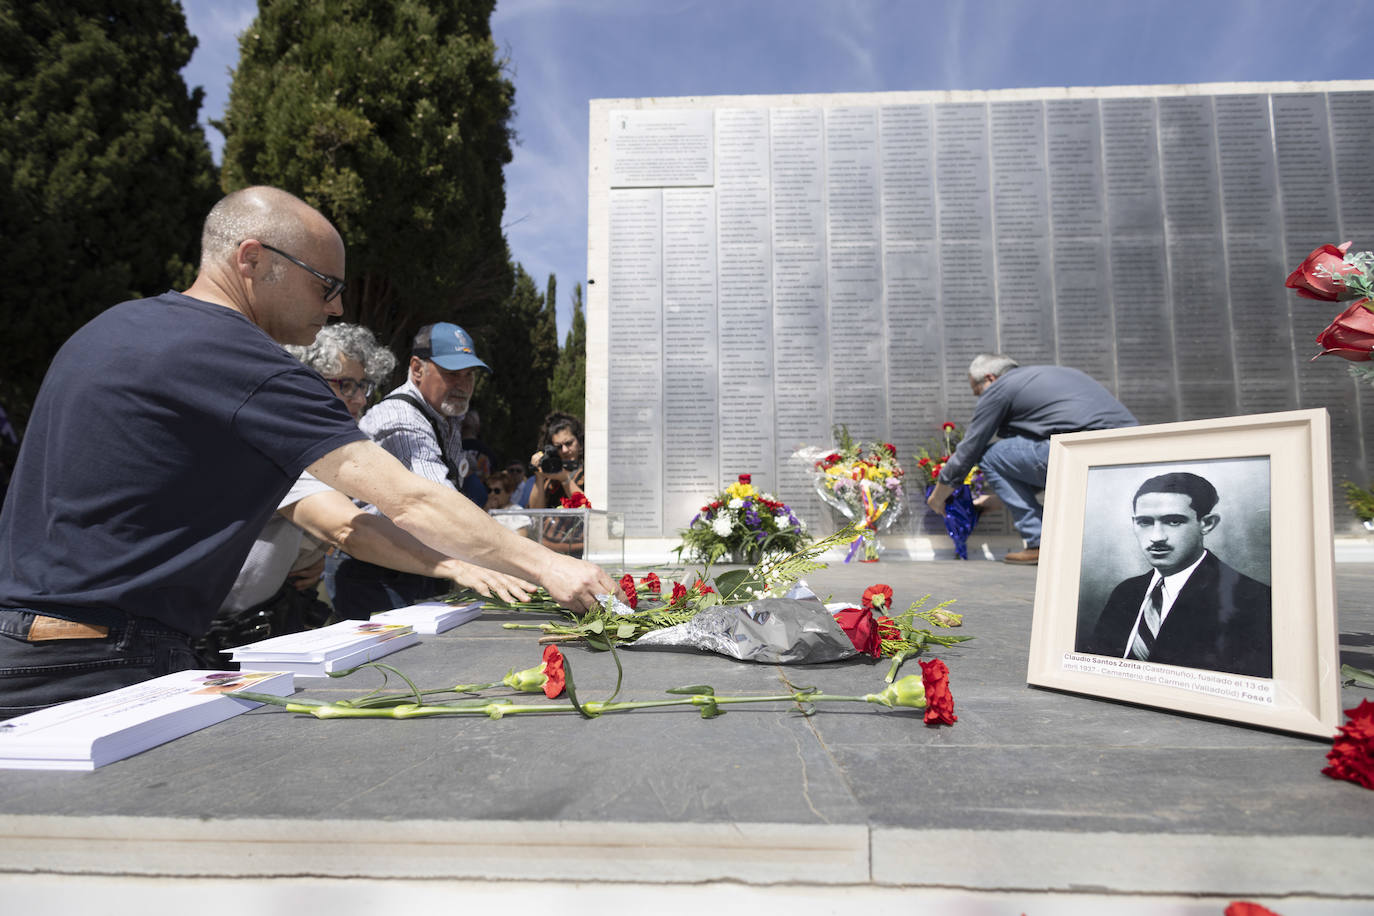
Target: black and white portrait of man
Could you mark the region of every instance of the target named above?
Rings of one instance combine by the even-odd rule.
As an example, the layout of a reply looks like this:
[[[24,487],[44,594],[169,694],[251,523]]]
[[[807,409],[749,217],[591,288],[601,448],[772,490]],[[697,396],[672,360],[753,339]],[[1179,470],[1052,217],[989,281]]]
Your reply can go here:
[[[1272,677],[1272,621],[1268,458],[1245,458],[1089,469],[1075,649],[1079,652],[1258,677]]]

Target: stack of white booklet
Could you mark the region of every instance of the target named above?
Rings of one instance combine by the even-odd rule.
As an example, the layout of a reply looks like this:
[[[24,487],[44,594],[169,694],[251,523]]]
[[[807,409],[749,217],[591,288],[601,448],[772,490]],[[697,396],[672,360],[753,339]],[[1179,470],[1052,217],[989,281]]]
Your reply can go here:
[[[377,613],[372,616],[372,622],[404,624],[409,625],[418,633],[426,635],[436,635],[465,623],[480,615],[484,604],[479,601],[457,605],[435,600]]]
[[[0,723],[0,768],[23,769],[90,770],[148,749],[232,717],[262,704],[235,697],[233,692],[242,690],[288,697],[295,690],[290,673],[190,671],[178,672],[89,698],[72,701]]]
[[[275,637],[228,650],[243,670],[289,671],[299,676],[325,677],[334,672],[344,671],[377,659],[418,642],[420,638],[409,625],[355,620],[348,620],[317,629]]]

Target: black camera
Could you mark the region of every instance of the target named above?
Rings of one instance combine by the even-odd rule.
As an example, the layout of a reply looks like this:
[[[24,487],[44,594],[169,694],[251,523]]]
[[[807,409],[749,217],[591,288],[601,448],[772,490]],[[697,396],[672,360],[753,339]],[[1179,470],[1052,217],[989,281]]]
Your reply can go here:
[[[539,463],[539,470],[546,474],[558,473],[564,470],[564,464],[561,457],[559,445],[546,445],[543,450],[543,455]]]

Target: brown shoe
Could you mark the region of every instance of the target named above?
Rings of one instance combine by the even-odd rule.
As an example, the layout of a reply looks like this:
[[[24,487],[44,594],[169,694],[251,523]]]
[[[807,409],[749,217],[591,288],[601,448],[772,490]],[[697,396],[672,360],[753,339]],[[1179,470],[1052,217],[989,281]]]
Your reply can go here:
[[[1008,553],[1004,558],[1004,562],[1015,565],[1038,565],[1039,549],[1037,546],[1019,551]]]

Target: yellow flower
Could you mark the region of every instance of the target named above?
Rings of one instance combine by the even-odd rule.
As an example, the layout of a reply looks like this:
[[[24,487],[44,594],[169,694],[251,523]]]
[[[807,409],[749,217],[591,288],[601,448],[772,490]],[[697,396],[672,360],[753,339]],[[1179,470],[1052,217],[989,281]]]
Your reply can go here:
[[[758,492],[751,484],[745,484],[737,482],[731,484],[727,487],[725,492],[732,498],[747,499],[757,496]]]

